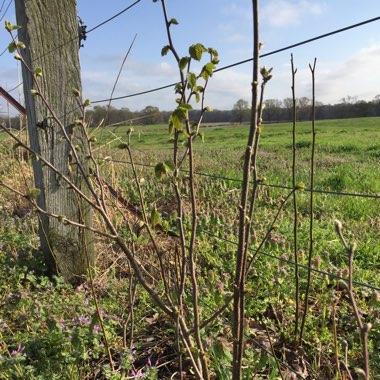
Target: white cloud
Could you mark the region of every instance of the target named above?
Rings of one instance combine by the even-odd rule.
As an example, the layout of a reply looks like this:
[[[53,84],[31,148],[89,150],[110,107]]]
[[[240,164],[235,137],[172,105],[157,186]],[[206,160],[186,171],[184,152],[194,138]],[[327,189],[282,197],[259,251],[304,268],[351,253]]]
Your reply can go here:
[[[378,67],[380,67],[380,41],[357,51],[347,58],[338,62],[326,59],[318,60],[316,66],[316,99],[326,104],[333,104],[338,102],[347,95],[356,96],[361,100],[370,101],[378,94],[380,94],[380,78],[378,74]],[[273,78],[269,83],[267,87],[267,98],[273,98],[282,99],[286,97],[291,97],[291,75],[290,64],[287,63],[282,65],[274,66],[273,74]],[[300,97],[304,96],[311,97],[311,73],[307,64],[302,66],[298,65],[296,76],[296,96]]]
[[[380,41],[358,51],[344,62],[337,64],[326,62],[322,62],[322,69],[318,79],[319,94],[327,102],[333,103],[338,101],[343,97],[347,95],[356,96],[360,99],[369,101],[375,96],[380,93],[380,81],[378,73],[378,69],[380,66]]]
[[[380,67],[380,41],[354,53],[345,60],[338,62],[326,58],[317,61],[316,70],[316,90],[317,100],[326,103],[336,103],[343,97],[349,95],[368,101],[380,92],[380,81],[377,68]],[[173,83],[178,80],[178,73],[174,64],[170,64],[165,61],[155,64],[143,63],[136,61],[129,61],[121,77],[114,96],[119,96],[136,93]],[[251,84],[251,70],[249,64],[217,73],[210,79],[206,96],[206,104],[215,109],[230,109],[239,98],[250,100]],[[175,95],[172,87],[165,90],[113,102],[114,107],[128,107],[133,110],[142,109],[148,105],[156,106],[163,110],[169,110],[175,108]],[[108,98],[116,76],[105,71],[84,71],[82,77],[86,96],[93,100]],[[291,73],[289,63],[280,62],[273,68],[273,78],[268,84],[265,97],[281,99],[291,96]],[[304,96],[311,97],[311,74],[307,63],[302,65],[298,64],[296,78],[296,97]]]
[[[138,93],[172,83],[176,82],[178,73],[174,67],[166,62],[162,62],[155,64],[151,64],[132,60],[127,63],[123,72],[118,81],[113,97],[118,97]],[[111,73],[106,70],[99,71],[85,70],[82,73],[82,79],[85,97],[95,101],[109,98],[114,85],[117,73]],[[143,109],[148,105],[156,106],[163,110],[168,109],[172,109],[175,105],[174,94],[173,87],[169,89],[144,95],[113,101],[112,105],[116,107],[127,107],[133,110]],[[104,105],[108,103],[100,103]]]
[[[322,3],[309,0],[271,0],[263,7],[261,17],[266,22],[273,27],[283,27],[299,23],[302,17],[308,14],[319,15],[323,13],[324,7]]]

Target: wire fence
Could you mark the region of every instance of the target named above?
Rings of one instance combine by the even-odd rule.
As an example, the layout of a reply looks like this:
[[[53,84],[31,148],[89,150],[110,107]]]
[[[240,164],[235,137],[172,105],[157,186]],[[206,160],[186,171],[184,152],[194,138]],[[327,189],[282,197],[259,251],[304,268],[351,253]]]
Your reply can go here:
[[[348,282],[348,279],[332,272],[324,271],[314,267],[294,262],[283,257],[279,257],[259,249],[258,254],[268,257],[292,266],[297,266],[304,269],[309,269],[316,274],[334,279],[341,280]],[[308,191],[318,192],[324,194],[331,194],[343,196],[371,198],[379,199],[379,196],[373,196],[366,194],[353,194],[349,193],[325,191],[321,190],[317,191],[309,189]],[[238,246],[237,242],[212,233],[201,228],[198,228],[198,232],[208,236],[233,245]],[[380,287],[374,286],[370,284],[357,281],[353,281],[354,285],[376,291],[380,291]],[[234,180],[230,178],[218,176],[211,176],[206,173],[200,173],[195,171],[194,174],[209,177],[213,179],[228,180]],[[99,159],[108,162],[112,162],[118,164],[125,164],[132,165],[130,161],[119,160],[110,158],[105,159]],[[134,165],[150,169],[154,169],[155,165],[133,162]],[[280,188],[295,191],[294,187],[278,185]],[[261,186],[277,186],[277,185],[273,185],[261,184]],[[189,173],[189,170],[180,170],[185,173]],[[237,181],[241,183],[241,180]]]
[[[342,196],[373,199],[380,199],[380,195],[376,194],[357,193],[347,192],[332,191],[328,190],[316,189],[310,189],[306,188],[302,190],[306,192],[311,192],[320,194],[324,194]],[[198,176],[212,178],[212,179],[230,181],[240,183],[244,181],[241,179],[224,176],[220,176],[215,174],[201,172],[199,171],[194,171],[194,174]],[[270,187],[289,190],[294,190],[294,187],[280,184],[275,184],[261,183],[261,186],[266,187]],[[107,161],[123,164],[131,165],[133,163],[131,161],[121,160],[111,158],[107,158]],[[155,165],[138,162],[134,163],[134,165],[144,167],[150,168],[154,168]],[[185,169],[179,170],[184,173],[189,173],[189,171]],[[253,184],[252,180],[250,184]]]
[[[354,24],[292,44],[280,48],[261,55],[260,58],[267,57],[338,34],[375,22],[380,20],[379,16]],[[348,279],[338,275],[338,274],[322,270],[292,261],[261,250],[258,250],[259,255],[264,256],[291,266],[295,266],[312,271],[317,275],[348,282]],[[136,97],[174,87],[179,82],[176,82],[138,92],[110,98],[94,100],[91,104],[95,104]],[[305,188],[304,192],[311,192],[321,194],[350,197],[373,199],[380,199],[380,194],[371,194],[333,191],[320,189],[311,189]],[[86,35],[102,27],[123,14],[138,4],[142,0],[137,0],[119,12],[96,25],[86,31]],[[194,171],[195,175],[215,180],[230,181],[238,183],[243,183],[242,179],[202,172],[200,171]],[[79,39],[80,35],[76,35],[68,40],[44,53],[34,60],[38,60],[61,49],[68,44]],[[232,245],[237,246],[237,242],[199,228],[198,232],[212,238]],[[215,70],[215,74],[253,61],[252,57],[244,60],[230,64]],[[280,184],[263,183],[259,186],[265,187],[291,190],[295,191],[294,187]],[[380,287],[366,283],[355,281],[353,285],[375,291],[380,291]],[[285,368],[296,374],[299,379],[305,379],[289,365],[283,361],[277,358],[283,368]],[[275,355],[259,342],[253,339],[253,343],[270,355]],[[130,161],[114,159],[106,160],[118,164],[123,164],[132,165]],[[0,19],[0,23],[4,18],[14,0],[10,0],[5,9]],[[143,163],[133,163],[137,166],[154,169],[155,165]],[[5,5],[6,0],[3,0],[0,9],[0,15]],[[10,93],[23,84],[21,83],[9,90]],[[0,54],[1,57],[7,51],[8,47],[6,47]],[[189,173],[187,169],[182,169],[182,173]],[[207,303],[200,299],[205,306],[210,307]],[[232,323],[226,318],[225,318],[230,325]]]
[[[379,16],[354,24],[292,44],[286,46],[261,55],[261,58],[269,56],[320,40],[328,37],[372,23],[380,20]],[[305,188],[304,191],[322,194],[373,199],[380,199],[380,194],[372,194],[345,192],[332,191],[320,189],[311,189]],[[173,87],[178,83],[176,82],[155,88],[131,94],[111,98],[92,101],[93,104],[117,100],[144,95],[150,93]],[[138,4],[142,0],[137,0],[126,7],[119,12],[87,30],[85,34],[90,33],[107,24],[116,18],[120,16]],[[196,176],[206,177],[217,180],[231,181],[241,183],[242,179],[195,171]],[[60,49],[69,43],[80,38],[79,35],[75,35],[71,39],[44,53],[37,60]],[[254,61],[252,57],[220,68],[214,71],[219,72]],[[298,264],[300,266],[322,275],[340,279],[347,280],[334,274],[322,271],[315,268],[311,268]],[[270,184],[264,183],[260,186],[291,190],[295,189],[291,186],[276,184]],[[291,265],[296,265],[294,262],[277,257],[261,251],[260,254],[282,261],[284,261]],[[369,284],[364,284],[357,282],[356,285],[365,287],[375,290],[380,290],[380,289]],[[0,20],[4,18],[11,5],[14,0],[10,0]],[[112,163],[129,164],[132,162],[114,159],[111,159]],[[135,165],[145,167],[154,168],[154,165],[139,163],[135,163]],[[9,92],[13,91],[23,83],[21,83],[12,88]],[[227,239],[226,242],[237,245],[237,243]],[[1,11],[5,4],[5,0],[3,0],[0,10]],[[215,235],[214,234],[213,238],[224,239]],[[182,169],[183,173],[189,171]],[[210,234],[206,231],[202,231],[203,233]],[[0,55],[4,54],[6,49]]]

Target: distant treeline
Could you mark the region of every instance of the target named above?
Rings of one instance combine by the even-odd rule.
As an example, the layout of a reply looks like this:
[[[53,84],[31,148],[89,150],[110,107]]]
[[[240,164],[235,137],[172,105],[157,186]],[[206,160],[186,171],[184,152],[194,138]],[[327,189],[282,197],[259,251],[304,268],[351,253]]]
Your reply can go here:
[[[106,125],[122,124],[139,125],[146,125],[167,123],[171,113],[170,111],[162,111],[158,108],[153,106],[148,106],[140,111],[132,111],[128,108],[124,108],[118,109],[111,106],[107,111],[107,106],[95,106],[86,112],[87,119],[92,127],[98,126],[104,121]],[[317,102],[316,107],[316,120],[327,119],[354,118],[380,116],[380,95],[378,95],[371,101],[357,100],[357,98],[349,96],[341,99],[339,103],[331,105]],[[240,99],[235,104],[231,110],[220,110],[216,109],[205,113],[203,119],[203,123],[244,123],[249,121],[250,115],[249,103],[247,101]],[[263,121],[269,123],[292,121],[293,107],[293,102],[291,98],[286,98],[282,100],[276,99],[269,99],[265,101],[265,107],[263,113]],[[296,112],[298,121],[306,121],[311,119],[312,107],[310,98],[303,97],[296,100],[297,110]],[[10,121],[12,128],[18,129],[20,125],[20,117],[12,117]],[[195,120],[200,115],[200,110],[194,110],[190,112],[191,118]],[[0,122],[4,125],[9,126],[9,118],[2,116]]]

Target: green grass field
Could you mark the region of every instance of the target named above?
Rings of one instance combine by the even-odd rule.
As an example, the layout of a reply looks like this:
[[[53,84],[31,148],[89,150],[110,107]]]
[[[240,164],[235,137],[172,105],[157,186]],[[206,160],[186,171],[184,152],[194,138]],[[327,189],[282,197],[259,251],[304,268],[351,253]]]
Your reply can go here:
[[[99,367],[105,378],[120,379],[124,377],[106,377],[108,367],[102,364],[106,359],[100,335],[94,327],[97,323],[94,305],[88,288],[74,290],[58,278],[51,281],[43,275],[44,268],[37,250],[36,217],[16,218],[9,213],[13,206],[7,201],[0,210],[3,222],[0,226],[1,257],[0,288],[4,295],[0,300],[6,307],[0,309],[0,370],[10,378],[51,378],[74,379],[91,378],[93,369]],[[342,221],[346,239],[357,244],[354,260],[354,280],[360,284],[354,288],[365,321],[374,325],[369,335],[371,369],[374,379],[380,379],[380,310],[379,291],[370,287],[380,288],[380,118],[357,119],[318,121],[316,127],[315,189],[333,193],[314,192],[312,268],[347,279],[347,255],[334,229],[334,219]],[[197,206],[199,215],[197,246],[201,312],[203,320],[209,318],[233,290],[234,261],[243,154],[248,132],[248,126],[203,127],[205,142],[197,141],[195,146]],[[292,352],[294,331],[294,208],[291,198],[285,205],[266,243],[255,260],[247,285],[247,353],[243,363],[255,379],[281,378],[275,362],[252,342],[255,338],[264,340],[257,329],[265,323],[269,327],[276,352],[286,361],[285,349]],[[173,329],[164,318],[160,321],[158,309],[139,287],[136,295],[135,326],[136,361],[131,363],[129,352],[123,344],[128,305],[129,272],[114,247],[103,248],[99,255],[100,271],[96,280],[98,300],[106,315],[105,323],[115,359],[125,375],[139,362],[143,367],[150,356],[160,358],[164,349],[169,351]],[[361,366],[360,339],[352,309],[336,278],[312,272],[310,311],[306,320],[303,346],[309,379],[336,379],[334,354],[333,305],[337,307],[336,325],[340,359],[345,356],[344,341],[348,342],[347,359],[351,367]],[[267,179],[260,188],[253,221],[254,232],[251,240],[250,255],[265,235],[279,207],[291,190],[270,185],[292,186],[292,124],[264,125],[261,136],[258,158],[258,175]],[[163,229],[175,230],[172,215],[175,209],[175,196],[168,178],[157,180],[153,168],[158,162],[172,159],[167,125],[149,126],[135,126],[131,139],[132,150],[147,210],[155,208],[161,213]],[[121,141],[127,141],[128,125],[117,128],[109,128],[96,132],[95,154],[100,158],[102,175],[132,204],[139,205],[139,197],[126,151],[116,148]],[[226,343],[230,337],[231,308],[227,308],[224,314],[205,330],[203,337],[208,346],[210,365],[215,379],[229,379],[230,346]],[[296,156],[296,183],[304,182],[306,190],[310,188],[311,122],[297,123]],[[305,266],[308,262],[310,215],[310,191],[297,191],[298,222],[297,226],[299,263]],[[136,238],[135,243],[142,260],[147,260],[148,269],[152,258],[144,256],[148,239],[143,235]],[[180,177],[185,211],[188,201],[186,165]],[[302,299],[306,287],[307,270],[300,266],[300,290]],[[165,378],[163,373],[144,366],[148,378]],[[13,178],[15,170],[7,166],[1,172],[2,178]],[[145,344],[150,336],[157,337],[156,346]],[[341,193],[365,194],[370,197],[358,197]]]

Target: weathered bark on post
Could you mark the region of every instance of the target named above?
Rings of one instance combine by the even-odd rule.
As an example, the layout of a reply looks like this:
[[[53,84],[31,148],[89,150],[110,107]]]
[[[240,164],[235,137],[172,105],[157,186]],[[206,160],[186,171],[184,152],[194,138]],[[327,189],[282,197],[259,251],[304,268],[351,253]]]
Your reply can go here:
[[[19,40],[25,43],[26,49],[21,52],[27,64],[33,71],[39,66],[42,70],[42,77],[37,79],[41,86],[41,92],[47,100],[52,110],[61,121],[76,150],[87,174],[85,137],[82,128],[74,125],[74,121],[82,116],[78,106],[78,98],[71,93],[74,88],[81,91],[81,84],[78,48],[78,27],[75,0],[15,0],[17,23],[23,28],[18,31]],[[56,219],[40,213],[40,226],[39,230],[41,245],[50,273],[62,275],[69,282],[77,282],[87,272],[88,264],[92,267],[94,263],[93,237],[89,231],[65,224]],[[70,145],[65,139],[59,125],[51,118],[51,114],[41,98],[31,94],[31,89],[35,88],[32,74],[23,66],[23,76],[25,100],[28,117],[28,127],[31,148],[51,163],[63,174],[67,176],[81,189],[87,194],[86,184],[75,162]],[[63,216],[68,219],[91,226],[91,208],[70,189],[60,176],[37,160],[33,160],[33,167],[35,184],[41,191],[37,204],[48,212]]]

